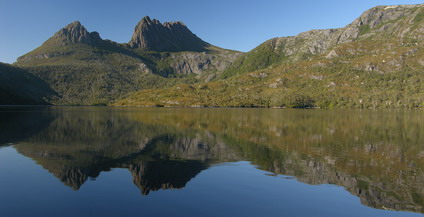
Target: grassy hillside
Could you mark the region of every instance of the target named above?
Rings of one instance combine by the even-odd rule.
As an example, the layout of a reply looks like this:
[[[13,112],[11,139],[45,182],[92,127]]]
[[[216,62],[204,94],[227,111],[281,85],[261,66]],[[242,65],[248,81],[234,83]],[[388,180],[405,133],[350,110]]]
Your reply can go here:
[[[235,76],[228,79],[207,83],[200,83],[192,85],[180,85],[167,89],[161,89],[147,90],[136,93],[125,99],[118,101],[113,105],[140,105],[189,106],[252,106],[315,107],[329,108],[340,107],[369,108],[390,107],[395,108],[404,107],[413,108],[423,106],[424,88],[422,84],[423,74],[423,66],[421,61],[424,57],[424,49],[415,45],[401,45],[384,53],[373,49],[371,43],[376,47],[396,46],[388,41],[362,41],[346,44],[338,48],[339,57],[328,59],[323,56],[309,60],[301,61],[295,64],[283,65],[270,69],[262,70]],[[364,49],[361,54],[341,54],[353,48]],[[392,55],[394,51],[398,55]]]
[[[332,30],[315,30],[293,37],[272,39],[238,58],[222,75],[224,79],[206,83],[197,83],[193,85],[180,85],[166,89],[156,89],[141,91],[114,103],[113,105],[150,106],[156,105],[167,106],[258,106],[265,107],[272,106],[301,108],[305,107],[338,108],[415,108],[424,106],[424,88],[422,84],[424,64],[424,50],[423,45],[424,19],[421,18],[424,11],[423,5],[415,6],[377,7],[366,12],[351,24],[344,28]]]
[[[168,79],[163,76],[153,73],[148,67],[152,62],[122,48],[117,47],[113,50],[105,48],[94,47],[82,44],[76,44],[74,45],[64,46],[59,49],[53,48],[53,52],[49,54],[54,56],[54,52],[63,52],[67,55],[59,55],[49,58],[34,58],[34,55],[29,54],[31,60],[21,61],[17,65],[27,70],[47,83],[57,92],[61,94],[61,96],[50,101],[52,104],[77,105],[94,105],[105,104],[114,99],[125,96],[127,93],[147,88],[162,87],[166,87],[167,83],[177,82],[181,79]],[[40,52],[38,49],[34,52]]]
[[[218,62],[227,60],[219,60],[225,58],[227,54],[200,54],[192,52],[164,53],[157,52],[127,51],[129,53],[119,52],[115,52],[83,45],[74,45],[61,48],[66,49],[71,55],[59,56],[46,59],[38,59],[32,60],[28,63],[19,61],[18,65],[41,79],[47,83],[62,96],[49,102],[54,104],[69,105],[95,105],[106,104],[114,100],[125,97],[129,93],[141,90],[155,88],[166,88],[181,83],[191,84],[208,79],[208,76],[212,76],[220,70],[213,65],[204,71],[194,69],[187,63],[192,57],[202,59],[199,61],[207,61],[211,58]],[[196,60],[191,64],[197,65]],[[230,56],[232,51],[228,51]],[[177,68],[182,66],[187,68]]]

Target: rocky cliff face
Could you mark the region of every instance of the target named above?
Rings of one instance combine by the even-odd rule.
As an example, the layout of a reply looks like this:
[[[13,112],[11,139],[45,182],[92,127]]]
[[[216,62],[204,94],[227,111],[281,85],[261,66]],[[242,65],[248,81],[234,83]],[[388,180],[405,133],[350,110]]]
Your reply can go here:
[[[203,78],[208,81],[220,74],[238,57],[243,53],[228,51],[223,51],[218,53],[196,52],[170,53],[168,57],[171,61],[170,60],[170,65],[173,70],[175,74],[183,75],[194,74]]]
[[[209,44],[205,42],[199,38],[188,29],[186,25],[181,22],[168,22],[162,23],[155,19],[151,20],[150,17],[144,17],[138,24],[135,28],[135,30],[131,40],[128,44],[131,48],[139,48],[144,50],[157,51],[206,51]]]

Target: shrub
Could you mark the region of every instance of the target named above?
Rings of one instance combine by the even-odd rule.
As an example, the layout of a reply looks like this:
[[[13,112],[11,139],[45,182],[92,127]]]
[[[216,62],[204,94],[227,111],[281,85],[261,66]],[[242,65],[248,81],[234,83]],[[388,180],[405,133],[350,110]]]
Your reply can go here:
[[[289,96],[286,105],[286,107],[291,108],[310,108],[314,107],[314,105],[315,101],[310,97],[302,94],[294,94]]]

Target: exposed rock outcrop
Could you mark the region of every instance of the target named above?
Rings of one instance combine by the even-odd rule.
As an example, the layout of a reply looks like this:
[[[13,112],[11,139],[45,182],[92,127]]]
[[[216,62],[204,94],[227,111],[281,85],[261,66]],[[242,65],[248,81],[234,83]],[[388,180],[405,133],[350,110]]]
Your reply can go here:
[[[419,7],[423,9],[424,5],[400,5],[398,6],[381,6],[373,8],[365,12],[358,18],[355,21],[343,28],[318,30],[313,30],[301,33],[299,35],[292,37],[282,37],[273,39],[270,41],[274,46],[274,50],[277,52],[283,52],[285,56],[296,56],[295,59],[299,58],[305,54],[311,54],[313,55],[326,53],[331,48],[337,45],[357,40],[364,37],[382,32],[391,33],[399,37],[403,37],[412,34],[412,29],[407,26],[409,25],[400,25],[397,21],[402,18],[405,18],[412,23],[414,18],[420,13]],[[423,37],[422,34],[418,34],[417,37]]]
[[[141,20],[135,28],[135,30],[131,40],[128,44],[131,48],[139,48],[144,50],[159,51],[206,51],[209,44],[205,42],[199,38],[188,29],[186,25],[181,22],[166,22],[162,24],[161,22],[155,19],[151,20],[150,17],[146,16]]]
[[[53,40],[58,43],[63,45],[71,43],[83,43],[91,45],[94,45],[102,41],[102,40],[98,32],[88,32],[86,28],[78,21],[76,21],[59,30],[52,38],[48,40]]]
[[[191,74],[202,75],[206,74],[211,75],[214,77],[222,72],[238,57],[242,54],[238,52],[225,51],[218,53],[196,52],[171,53],[169,58],[172,59],[171,66],[175,74]]]

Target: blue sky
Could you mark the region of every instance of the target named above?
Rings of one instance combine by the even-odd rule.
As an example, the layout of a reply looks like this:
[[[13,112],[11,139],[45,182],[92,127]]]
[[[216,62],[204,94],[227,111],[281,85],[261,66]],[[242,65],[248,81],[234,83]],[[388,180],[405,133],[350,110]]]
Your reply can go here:
[[[129,41],[135,26],[141,18],[147,15],[163,22],[181,20],[196,34],[204,40],[212,44],[225,48],[243,51],[248,51],[265,41],[274,37],[294,35],[304,31],[315,29],[343,27],[351,22],[364,11],[374,6],[381,5],[408,4],[417,4],[424,3],[424,0],[356,0],[352,1],[342,0],[255,0],[215,0],[211,1],[201,0],[79,0],[66,1],[57,0],[0,0],[0,24],[1,28],[0,41],[0,62],[12,63],[20,56],[36,48],[60,29],[73,21],[78,20],[90,31],[98,31],[103,39],[108,39],[122,43]]]

